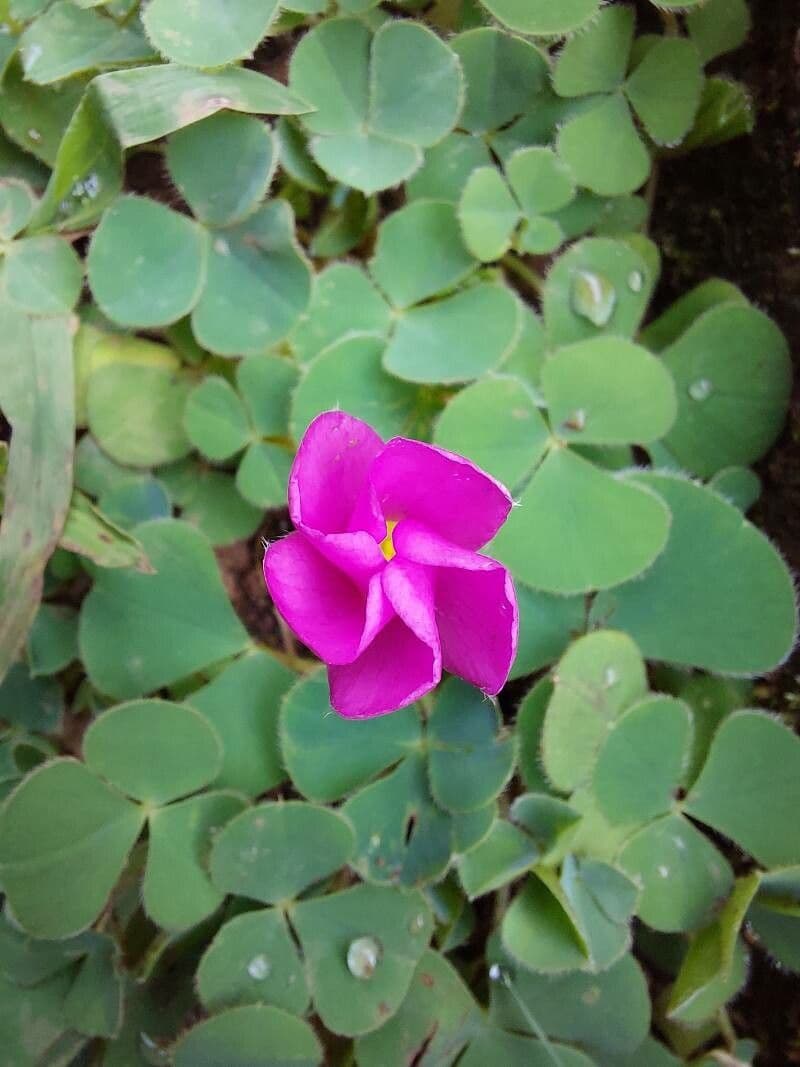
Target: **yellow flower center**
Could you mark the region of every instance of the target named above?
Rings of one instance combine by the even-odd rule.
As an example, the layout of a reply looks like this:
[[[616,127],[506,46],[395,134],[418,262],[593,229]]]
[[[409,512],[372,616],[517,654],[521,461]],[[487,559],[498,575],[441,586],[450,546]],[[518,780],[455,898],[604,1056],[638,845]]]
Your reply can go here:
[[[397,554],[393,544],[393,532],[397,524],[397,520],[387,520],[387,528],[385,537],[379,546],[383,554],[387,561],[391,560]]]

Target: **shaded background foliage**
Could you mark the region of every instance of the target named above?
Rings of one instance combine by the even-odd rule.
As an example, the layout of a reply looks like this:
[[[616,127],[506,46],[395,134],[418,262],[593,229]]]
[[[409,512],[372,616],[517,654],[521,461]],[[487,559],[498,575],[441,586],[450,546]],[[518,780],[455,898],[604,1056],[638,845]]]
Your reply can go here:
[[[294,679],[286,665],[268,657],[247,657],[215,679],[203,652],[195,650],[181,667],[183,673],[202,667],[201,673],[181,682],[174,661],[165,669],[154,646],[138,662],[128,646],[125,624],[140,578],[155,568],[165,580],[160,598],[165,608],[191,594],[201,572],[210,579],[195,614],[213,610],[213,639],[206,657],[217,658],[244,646],[245,638],[212,575],[214,562],[202,537],[194,537],[185,522],[165,536],[157,528],[138,528],[138,542],[100,518],[85,498],[76,498],[63,545],[89,547],[99,562],[108,563],[111,544],[116,565],[126,563],[139,571],[89,570],[95,582],[88,599],[89,577],[61,552],[50,566],[45,590],[54,602],[41,611],[27,644],[26,663],[14,666],[3,687],[0,714],[15,725],[3,749],[11,761],[8,790],[21,773],[57,752],[82,754],[87,770],[68,770],[73,764],[51,763],[40,798],[48,809],[69,793],[62,837],[92,805],[80,791],[99,796],[110,781],[119,811],[117,841],[133,842],[146,818],[150,845],[136,844],[114,895],[114,908],[106,909],[94,929],[64,942],[32,941],[14,931],[17,919],[30,933],[61,938],[70,927],[69,908],[79,902],[82,912],[75,929],[93,921],[65,870],[26,882],[24,870],[6,868],[5,887],[12,900],[2,938],[3,971],[16,988],[6,999],[12,1063],[114,1063],[171,1062],[173,1037],[211,1013],[212,1023],[190,1030],[174,1054],[176,1065],[229,1062],[234,1055],[247,1055],[247,1041],[254,1041],[258,1056],[294,1055],[301,1062],[316,1062],[313,1041],[299,1019],[309,1008],[305,982],[311,981],[314,995],[313,1025],[326,1037],[331,1062],[349,1062],[349,1042],[331,1037],[331,1032],[353,1034],[375,1025],[371,1010],[394,1018],[355,1043],[355,1054],[360,1065],[394,1063],[410,1033],[414,1054],[424,1063],[450,1063],[467,1041],[470,1046],[458,1062],[473,1066],[501,1056],[508,1062],[551,1062],[547,1048],[517,1035],[542,1029],[560,1044],[554,1053],[565,1064],[587,1064],[580,1047],[598,1064],[631,1062],[660,1064],[677,1062],[655,1041],[639,1047],[649,1011],[643,985],[629,956],[606,970],[613,954],[625,947],[625,920],[633,908],[630,885],[615,866],[605,866],[610,847],[592,827],[590,811],[581,839],[571,839],[575,858],[557,854],[544,864],[545,880],[519,877],[552,843],[543,835],[556,813],[566,827],[577,817],[560,799],[518,798],[507,817],[494,822],[480,814],[480,804],[501,790],[510,770],[506,732],[493,736],[492,715],[474,703],[469,691],[457,692],[454,740],[462,746],[464,722],[484,730],[470,739],[474,781],[489,790],[484,797],[448,797],[437,790],[447,778],[446,766],[439,771],[414,749],[419,729],[415,712],[401,713],[354,744],[342,736],[348,752],[358,748],[365,763],[347,782],[325,783],[333,763],[314,743],[324,725],[333,731],[327,743],[337,744],[336,725],[320,719],[327,707],[324,691],[316,675],[297,685],[283,707],[281,751],[267,735],[254,763],[245,758],[266,721],[274,722],[280,701]],[[710,69],[737,73],[754,92],[759,118],[754,137],[661,163],[650,232],[663,249],[664,269],[649,318],[712,274],[739,283],[749,300],[771,312],[791,337],[796,337],[796,257],[791,250],[797,211],[793,150],[786,142],[793,128],[791,91],[798,64],[788,11],[758,12],[751,40],[741,51],[717,60]],[[166,337],[196,378],[205,375],[204,394],[192,393],[198,423],[183,419],[190,440],[215,463],[170,470],[161,468],[160,478],[184,517],[221,545],[215,549],[230,598],[249,633],[291,661],[293,655],[263,595],[260,574],[260,536],[275,537],[287,529],[283,513],[274,510],[246,542],[236,538],[260,524],[260,509],[283,498],[282,476],[268,462],[251,482],[259,498],[247,503],[231,493],[231,480],[221,472],[236,473],[240,446],[248,439],[234,393],[217,384],[231,378],[229,364],[198,350],[187,328],[168,328]],[[742,949],[735,948],[737,927],[757,885],[749,875],[753,864],[721,835],[726,832],[766,865],[797,862],[788,818],[784,815],[785,845],[777,853],[766,848],[763,825],[735,826],[724,802],[716,816],[689,798],[687,811],[717,828],[707,835],[740,878],[735,896],[694,941],[698,972],[684,966],[683,979],[669,989],[686,942],[682,935],[653,934],[636,921],[636,956],[644,963],[656,1015],[656,1033],[670,1042],[680,1057],[702,1062],[703,1046],[735,1048],[726,1016],[707,1027],[693,1028],[733,994],[744,979]],[[756,1036],[762,1046],[757,1063],[784,1063],[794,1057],[796,981],[770,963],[758,941],[763,936],[774,952],[799,921],[788,917],[771,937],[756,903],[744,935],[753,968],[743,994],[730,1006],[730,1018],[742,1036]],[[402,197],[395,189],[379,193],[377,206],[342,191],[305,202],[302,190],[278,184],[299,210],[301,238],[316,256],[341,254],[342,227],[365,227],[366,238],[358,249],[360,257],[369,253],[376,221],[401,207]],[[168,513],[170,501],[157,486],[113,469],[86,434],[78,451],[79,486],[99,501],[107,516],[126,526],[139,518]],[[758,466],[766,487],[752,515],[766,526],[792,565],[797,559],[793,486],[795,422],[792,417],[774,452]],[[653,689],[679,692],[698,709],[706,685],[723,712],[752,701],[773,708],[789,723],[794,717],[794,668],[791,660],[749,694],[747,688],[694,676],[687,688],[685,677],[665,671],[650,674]],[[520,704],[530,687],[528,677],[512,683],[500,699],[506,724],[517,724],[517,767],[520,777],[502,799],[503,807],[523,788],[549,793],[551,788],[538,763],[538,723],[549,691],[540,685]],[[568,791],[579,754],[580,708],[549,711],[551,756],[544,761],[551,779]],[[162,156],[148,150],[130,155],[126,167],[126,188],[189,214],[166,173]],[[143,466],[178,457],[191,449],[174,415],[187,398],[183,392],[178,402],[166,388],[162,420],[141,440]],[[302,851],[298,870],[284,872],[265,866],[255,876],[236,868],[235,856],[280,842],[279,855],[290,855],[285,842],[316,833],[315,847]],[[249,808],[237,816],[245,801],[230,788],[257,796],[274,786],[271,796],[285,799],[299,794],[326,804],[363,786],[346,804],[336,832],[331,829],[336,816],[318,809],[291,806]],[[437,921],[435,946],[449,957],[481,1003],[492,986],[493,1028],[487,1031],[474,1010],[472,998],[440,955],[427,950],[412,980],[413,966],[431,933],[429,907]],[[266,40],[250,65],[285,82],[295,35]],[[454,878],[426,890],[427,902],[414,890],[408,897],[381,885],[386,879],[386,865],[406,885],[437,880],[453,854],[460,882],[470,895],[495,890],[467,905]],[[177,701],[185,697],[197,715],[149,702],[122,706],[113,716],[100,715],[84,737],[90,719],[115,699],[158,691],[167,679],[172,683],[164,694]],[[95,635],[82,655],[92,683],[74,663],[62,676],[69,707],[65,716],[61,687],[51,679],[73,660],[75,618],[70,609],[84,603],[84,634],[93,625]],[[166,386],[178,364],[163,348],[137,349],[131,360],[147,366],[153,388]],[[593,784],[606,814],[632,798],[615,795],[614,784],[622,778],[611,751],[603,755],[611,770]],[[769,734],[759,719],[755,746],[765,765],[768,745],[776,745],[773,765],[792,762],[794,749],[787,734]],[[256,900],[268,905],[296,895],[302,899],[288,908],[306,965],[301,969],[277,909],[252,910]],[[105,419],[89,416],[92,429],[113,456],[114,405],[124,399],[124,377],[111,388],[112,408]],[[411,431],[423,433],[448,394],[435,387],[415,393],[421,416]],[[598,975],[575,970],[560,978],[542,978],[538,972],[554,968],[541,954],[547,940],[559,953],[554,969],[577,966],[586,950]],[[8,866],[11,821],[46,838],[49,819],[33,811],[30,824],[9,807],[5,819],[5,858]],[[225,441],[213,444],[202,414],[221,405],[228,413]],[[97,880],[112,888],[120,868],[106,856],[88,865]],[[698,1013],[682,1012],[709,978],[723,981]],[[764,798],[774,816],[792,795],[764,779]],[[640,2],[638,32],[660,31],[661,21],[650,5]],[[272,1007],[224,1011],[236,998],[253,999],[253,983],[260,983],[257,998]],[[694,899],[695,914],[677,921],[693,928],[708,918],[702,894]],[[718,935],[724,940],[721,973],[703,948]],[[556,759],[553,738],[570,720],[576,714],[576,729],[567,728],[567,746]],[[579,630],[583,614],[568,609],[555,630]],[[448,721],[438,706],[425,727],[434,740]],[[0,117],[24,139],[31,129],[23,115]],[[662,788],[677,788],[665,751],[659,767]],[[359,918],[354,927],[335,911],[348,908],[348,891],[363,894],[352,899]],[[346,1018],[336,1011],[344,989],[352,990],[354,1016]],[[256,417],[268,420],[259,431],[269,440],[285,431],[269,424],[270,403]],[[207,829],[227,822],[214,847],[209,869]],[[120,344],[91,334],[92,324],[81,335],[87,346]],[[660,799],[636,797],[637,815],[654,803],[650,813],[658,815]],[[649,901],[639,914],[658,929],[664,926]],[[255,393],[237,377],[233,382],[248,407]],[[146,1002],[150,995],[170,1009],[154,1018]],[[635,653],[629,652],[624,666],[603,668],[637,673]],[[747,1063],[755,1049],[740,1041],[735,1054]],[[564,638],[560,636],[540,665],[558,658]],[[79,777],[65,792],[54,776],[65,774]],[[331,932],[342,923],[351,931],[346,945]],[[421,776],[428,773],[436,801],[431,807]],[[376,420],[395,417],[379,402],[372,411]],[[234,894],[215,918],[207,919],[226,892]],[[33,1018],[37,1026],[15,1033],[16,1020]],[[63,882],[67,896],[54,907],[53,888]],[[515,961],[508,958],[495,932],[501,927]],[[775,62],[775,41],[786,49],[788,63]],[[366,889],[344,891],[359,875],[367,881]],[[157,752],[152,783],[142,779],[142,770],[152,763]],[[760,891],[762,904],[773,895],[768,876]],[[33,797],[39,772],[34,772],[23,798]],[[776,1003],[787,1005],[782,1025],[776,1025]],[[215,791],[180,799],[211,782]],[[141,745],[140,758],[119,761],[120,752],[133,753]],[[256,939],[269,946],[269,952],[251,954]],[[245,733],[232,732],[230,706]],[[408,803],[420,805],[409,823],[404,815]],[[382,850],[370,856],[373,837],[382,837]],[[735,729],[751,727],[751,719],[733,718]],[[355,857],[348,842],[348,821],[355,832]],[[295,787],[281,783],[284,761]],[[671,997],[673,1021],[664,1018],[664,1003]],[[716,892],[723,898],[731,883],[724,877]],[[387,823],[372,833],[376,810]],[[519,291],[529,300],[529,279],[522,278]],[[389,774],[365,785],[368,779],[397,763]],[[177,898],[172,889],[177,878],[187,889]],[[539,618],[552,621],[557,615],[555,604]],[[73,244],[83,254],[87,242],[79,235]],[[790,872],[785,890],[791,897],[796,891]],[[123,943],[126,967],[121,967],[117,939]],[[181,641],[180,624],[165,640]],[[656,731],[659,747],[664,744],[666,726]],[[98,289],[102,287],[107,269],[97,270]],[[656,711],[681,721],[676,709]],[[703,754],[694,754],[693,774],[699,769]],[[290,823],[294,818],[310,820],[303,829]],[[401,281],[413,276],[415,271],[401,268]],[[461,447],[467,452],[475,443],[466,436]],[[120,1033],[106,1049],[102,1038]],[[194,975],[201,1002],[191,993]],[[325,976],[320,968],[328,963],[334,969]],[[729,765],[722,759],[723,786]],[[541,268],[544,262],[527,261],[528,267]],[[301,426],[295,419],[291,428],[295,437]],[[677,894],[661,904],[674,907]],[[95,318],[93,325],[105,330],[106,324]],[[400,5],[391,14],[408,14]],[[509,884],[515,894],[509,908]],[[361,398],[373,396],[368,385]],[[95,908],[102,905],[102,885]],[[394,974],[384,975],[389,961]],[[553,881],[560,868],[560,887]]]

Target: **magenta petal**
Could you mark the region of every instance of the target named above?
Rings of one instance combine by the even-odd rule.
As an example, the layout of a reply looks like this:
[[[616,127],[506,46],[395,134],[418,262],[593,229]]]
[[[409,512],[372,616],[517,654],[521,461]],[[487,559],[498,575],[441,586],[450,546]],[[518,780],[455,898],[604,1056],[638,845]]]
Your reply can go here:
[[[396,438],[389,442],[372,464],[370,479],[376,491],[378,503],[387,519],[400,520],[407,518],[416,520],[456,545],[473,550],[481,547],[491,539],[506,519],[512,505],[512,498],[503,486],[466,459],[434,446],[403,438]]]
[[[438,627],[442,645],[443,664],[445,669],[457,675],[491,695],[496,694],[505,684],[516,654],[518,631],[518,609],[512,581],[506,569],[494,561],[487,561],[493,564],[492,569],[479,571],[445,567],[435,572],[435,595]]]
[[[323,533],[341,533],[352,529],[351,520],[358,504],[360,526],[379,540],[383,536],[381,516],[361,502],[366,494],[369,502],[368,475],[371,466],[384,447],[382,439],[368,424],[344,412],[330,411],[318,415],[308,427],[298,449],[289,478],[289,507],[292,520],[298,528],[307,527]]]
[[[419,639],[433,648],[439,656],[440,643],[435,616],[435,608],[431,574],[427,569],[417,564],[395,557],[386,567],[383,573],[383,588],[389,601],[397,614]]]
[[[343,666],[332,666],[329,670],[330,696],[332,706],[343,717],[355,719],[368,718],[392,712],[414,701],[437,685],[441,677],[441,658],[438,651],[419,639],[399,617],[395,616],[380,632],[376,638],[353,663]]]
[[[471,550],[460,547],[412,519],[400,521],[393,533],[393,544],[398,557],[428,567],[456,567],[469,570],[490,570],[499,566],[496,562]]]
[[[323,660],[329,663],[349,663],[357,656],[367,624],[367,596],[349,579],[318,552],[304,534],[295,532],[269,546],[264,559],[264,576],[268,589],[277,609],[298,637]]]
[[[384,567],[385,559],[375,537],[363,531],[348,533],[324,534],[312,528],[303,526],[301,529],[320,554],[350,578],[357,585],[365,591],[372,575]]]

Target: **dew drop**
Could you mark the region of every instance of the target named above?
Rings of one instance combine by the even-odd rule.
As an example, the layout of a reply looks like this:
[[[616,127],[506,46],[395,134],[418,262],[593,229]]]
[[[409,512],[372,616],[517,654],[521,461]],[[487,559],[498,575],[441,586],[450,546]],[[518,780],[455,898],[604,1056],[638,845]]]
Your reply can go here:
[[[425,926],[425,916],[420,913],[415,916],[411,921],[409,925],[409,929],[412,934],[421,932]]]
[[[262,981],[268,977],[271,971],[271,966],[269,961],[265,955],[259,954],[251,959],[247,966],[248,975],[253,979],[257,981]]]
[[[701,378],[691,383],[688,389],[689,396],[696,401],[704,401],[710,396],[713,388],[710,380],[706,378]]]
[[[139,1037],[139,1045],[141,1054],[144,1061],[153,1067],[162,1067],[171,1063],[171,1057],[170,1053],[144,1031],[141,1031]]]
[[[348,947],[346,960],[348,969],[353,976],[359,979],[368,980],[373,976],[381,958],[381,948],[377,940],[369,936],[365,936],[352,941]]]
[[[618,680],[618,675],[616,669],[613,667],[607,667],[604,672],[604,684],[606,688],[612,687]]]
[[[635,270],[628,275],[628,285],[631,291],[635,293],[641,292],[644,284],[644,277],[641,271]]]
[[[593,271],[577,271],[572,283],[571,304],[575,313],[587,319],[597,327],[605,326],[609,321],[616,305],[617,295],[613,284],[605,277]]]
[[[29,139],[35,142],[41,141],[42,137],[41,133],[35,128],[30,128],[28,131],[28,135]]]

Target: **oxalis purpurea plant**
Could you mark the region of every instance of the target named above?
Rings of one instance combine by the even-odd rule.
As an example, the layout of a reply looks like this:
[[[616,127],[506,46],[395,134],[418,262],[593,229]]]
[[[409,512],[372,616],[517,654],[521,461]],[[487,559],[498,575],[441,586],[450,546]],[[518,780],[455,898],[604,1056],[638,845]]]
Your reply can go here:
[[[751,1064],[759,1051],[726,1010],[746,982],[751,952],[800,970],[800,741],[782,720],[757,708],[752,681],[784,662],[796,639],[793,579],[777,551],[746,516],[762,490],[752,465],[771,448],[787,416],[791,363],[781,330],[729,281],[711,277],[657,316],[648,310],[659,280],[660,252],[647,235],[661,160],[748,134],[754,120],[745,87],[718,72],[749,32],[744,0],[629,5],[591,0],[439,0],[433,3],[307,0],[0,0],[0,406],[10,431],[0,453],[3,510],[0,531],[0,1063],[5,1067],[272,1067],[283,1065],[585,1067]],[[353,722],[333,711],[326,671],[275,610],[261,579],[261,541],[288,543],[287,490],[296,448],[318,415],[344,411],[384,441],[400,437],[454,452],[507,488],[515,504],[481,549],[493,575],[510,573],[520,625],[509,685],[492,698],[469,680],[479,647],[411,704],[391,687],[398,648],[385,640],[370,692],[380,716]],[[431,476],[418,505],[458,546],[467,522]],[[299,638],[325,629],[344,642],[344,624],[315,586]],[[388,567],[409,537],[393,517],[380,544]],[[492,615],[466,593],[459,638]]]

